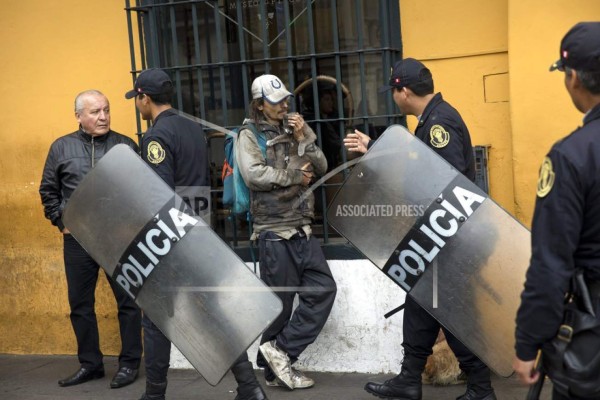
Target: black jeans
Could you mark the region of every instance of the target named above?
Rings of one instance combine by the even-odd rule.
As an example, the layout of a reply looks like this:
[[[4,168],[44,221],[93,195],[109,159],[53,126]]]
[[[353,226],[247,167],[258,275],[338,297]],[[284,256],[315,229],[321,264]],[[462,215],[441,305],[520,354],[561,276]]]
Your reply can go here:
[[[404,356],[410,358],[415,358],[423,361],[423,367],[428,356],[432,354],[432,349],[441,328],[444,332],[448,344],[458,359],[461,369],[469,375],[473,375],[482,376],[481,380],[490,381],[488,367],[459,341],[445,328],[426,311],[420,306],[416,302],[412,297],[407,295],[405,305],[403,323],[403,340]]]
[[[313,237],[308,238],[302,234],[298,234],[288,241],[271,232],[264,232],[259,235],[260,278],[269,286],[280,288],[275,293],[283,302],[283,311],[263,334],[261,344],[274,339],[278,347],[285,351],[293,361],[316,339],[326,322],[333,306],[337,290],[335,282],[317,239]],[[258,365],[265,368],[265,376],[271,381],[274,377],[259,352],[257,361]],[[298,294],[299,304],[292,314],[295,294]]]
[[[70,317],[77,341],[79,361],[82,367],[91,368],[101,367],[103,354],[100,352],[98,326],[95,310],[95,293],[99,270],[99,266],[69,233],[64,238],[64,256],[65,268],[68,290],[68,297],[71,311]],[[141,312],[133,300],[115,283],[110,279],[108,279],[117,302],[121,341],[121,351],[119,357],[119,367],[139,368],[142,351],[141,334]]]

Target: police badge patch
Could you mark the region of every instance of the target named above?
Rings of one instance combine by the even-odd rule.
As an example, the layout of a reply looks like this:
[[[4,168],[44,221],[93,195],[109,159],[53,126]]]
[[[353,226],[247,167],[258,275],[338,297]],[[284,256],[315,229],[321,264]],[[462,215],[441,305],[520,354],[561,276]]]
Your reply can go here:
[[[165,152],[160,143],[155,141],[151,141],[147,147],[147,157],[148,161],[154,164],[160,164],[164,160],[165,156]]]
[[[546,157],[543,162],[540,168],[537,186],[537,197],[545,197],[551,190],[553,186],[555,180],[555,176],[551,159],[548,157]]]
[[[450,138],[450,134],[440,125],[433,125],[430,131],[430,142],[433,147],[438,148],[442,148],[446,146],[449,142]]]

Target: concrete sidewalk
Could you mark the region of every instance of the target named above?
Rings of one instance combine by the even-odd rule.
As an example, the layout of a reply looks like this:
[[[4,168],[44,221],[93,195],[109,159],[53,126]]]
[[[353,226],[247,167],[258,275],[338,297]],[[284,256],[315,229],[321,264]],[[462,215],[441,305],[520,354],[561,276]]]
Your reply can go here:
[[[109,389],[110,380],[117,369],[117,360],[113,357],[105,357],[106,378],[67,388],[58,387],[57,381],[73,373],[78,367],[77,358],[70,356],[28,356],[0,355],[0,400],[61,400],[65,399],[80,400],[138,400],[144,390],[145,382],[143,370],[137,381],[131,385],[120,389]],[[362,389],[367,381],[382,381],[391,377],[390,375],[378,375],[351,373],[308,373],[317,383],[312,389],[290,391],[280,388],[265,388],[270,400],[373,400],[378,399]],[[213,387],[206,383],[195,370],[170,370],[167,400],[234,400],[236,385],[232,375],[228,374],[218,386]],[[493,382],[498,400],[526,400],[527,388],[519,385],[515,379],[494,377]],[[465,385],[445,387],[434,387],[425,385],[423,399],[433,399],[437,400],[454,399],[465,391]],[[551,384],[547,380],[541,399],[551,400]],[[258,379],[264,384],[261,372]]]

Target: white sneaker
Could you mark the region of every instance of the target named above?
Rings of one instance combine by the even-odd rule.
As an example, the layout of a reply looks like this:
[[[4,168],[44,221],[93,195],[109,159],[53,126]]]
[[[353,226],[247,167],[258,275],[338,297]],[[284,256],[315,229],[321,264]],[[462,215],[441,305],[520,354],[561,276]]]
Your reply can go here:
[[[261,345],[259,349],[269,366],[273,372],[284,386],[291,390],[295,389],[292,377],[292,370],[289,357],[284,351],[276,347],[274,339]]]
[[[303,372],[296,369],[292,367],[292,382],[295,389],[304,389],[308,388],[313,387],[315,383],[314,380],[306,376]],[[273,387],[277,387],[286,386],[279,382],[281,381],[277,378],[271,381],[266,380],[266,386]]]
[[[277,378],[276,378],[272,380],[271,381],[266,379],[265,378],[266,386],[271,387],[281,387],[285,385],[279,383],[279,379]]]

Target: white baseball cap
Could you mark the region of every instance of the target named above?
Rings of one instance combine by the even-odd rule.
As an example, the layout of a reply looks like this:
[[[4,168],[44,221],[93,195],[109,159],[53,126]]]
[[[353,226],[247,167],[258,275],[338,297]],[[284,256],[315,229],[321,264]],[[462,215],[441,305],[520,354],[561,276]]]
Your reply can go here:
[[[294,95],[287,90],[285,86],[279,78],[274,75],[266,74],[258,77],[253,81],[251,89],[253,99],[258,99],[263,98],[272,104],[276,104],[289,97]]]

